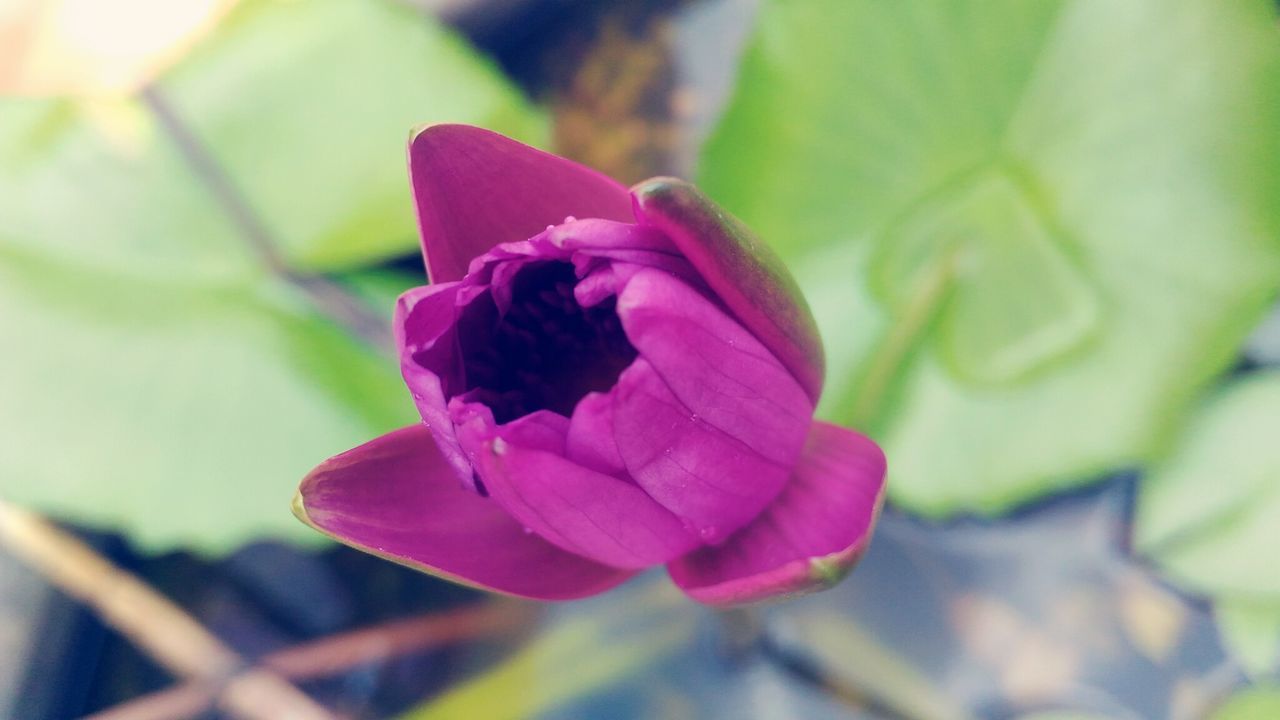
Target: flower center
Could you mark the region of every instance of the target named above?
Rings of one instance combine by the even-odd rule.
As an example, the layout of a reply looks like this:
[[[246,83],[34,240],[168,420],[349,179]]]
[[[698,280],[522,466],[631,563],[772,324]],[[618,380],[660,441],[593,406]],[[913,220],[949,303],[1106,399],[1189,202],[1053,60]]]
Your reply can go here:
[[[578,281],[572,264],[560,261],[532,263],[518,271],[512,281],[512,297],[508,312],[500,318],[491,298],[472,303],[473,314],[460,337],[466,378],[465,389],[492,410],[496,422],[502,424],[544,408],[569,417],[578,401],[591,391],[607,391],[638,353],[626,337],[616,313],[616,299],[611,298],[587,309],[578,304],[572,292]]]

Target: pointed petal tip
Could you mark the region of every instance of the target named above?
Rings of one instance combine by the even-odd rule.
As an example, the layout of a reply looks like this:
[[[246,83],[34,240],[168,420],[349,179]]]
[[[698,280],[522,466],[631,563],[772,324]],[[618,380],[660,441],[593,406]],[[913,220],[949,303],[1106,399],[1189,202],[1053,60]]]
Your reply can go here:
[[[314,528],[315,526],[308,516],[305,508],[305,504],[301,487],[295,493],[291,502],[291,509],[292,513],[298,520],[307,525]]]
[[[692,599],[710,607],[729,608],[778,603],[831,589],[843,582],[861,560],[869,546],[873,532],[869,532],[854,545],[840,551],[822,556],[796,560],[771,572],[748,578],[744,578],[709,587],[681,587],[682,591]]]
[[[411,126],[408,136],[407,143],[411,146],[417,139],[420,135],[434,127],[438,127],[438,123],[423,123]]]
[[[642,206],[650,205],[655,202],[670,201],[678,200],[682,197],[687,197],[687,193],[696,191],[696,187],[687,181],[673,176],[656,176],[639,182],[632,186],[631,192],[635,202]]]
[[[512,142],[516,142],[496,132],[480,127],[460,123],[444,122],[428,122],[412,126],[409,135],[409,141],[411,145],[421,138],[432,139],[438,136],[447,136],[452,135],[461,136],[470,135],[495,137]]]
[[[867,551],[884,504],[886,462],[883,452],[874,442],[859,433],[822,422],[815,422],[805,454],[786,490],[757,521],[729,539],[723,546],[702,549],[667,565],[673,581],[694,600],[715,607],[730,607],[782,600],[828,589],[844,579]]]
[[[852,569],[852,563],[845,561],[843,552],[832,555],[809,559],[809,577],[814,582],[818,589],[823,589],[833,587],[845,578]]]
[[[597,171],[484,128],[454,123],[437,123],[414,127],[408,143],[409,173],[428,273],[433,282],[457,281],[466,275],[471,260],[502,243],[524,240],[571,216],[631,222],[633,218],[632,200],[624,186]]]

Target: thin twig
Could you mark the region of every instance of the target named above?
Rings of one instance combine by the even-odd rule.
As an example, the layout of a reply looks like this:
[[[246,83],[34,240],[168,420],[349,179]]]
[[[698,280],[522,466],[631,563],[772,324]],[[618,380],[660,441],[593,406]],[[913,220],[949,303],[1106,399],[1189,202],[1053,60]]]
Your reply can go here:
[[[271,272],[303,291],[322,312],[357,336],[379,348],[390,348],[391,332],[386,322],[335,281],[322,275],[303,274],[291,269],[279,251],[270,231],[212,154],[193,133],[156,86],[149,85],[140,90],[140,97],[155,116],[192,170],[205,184],[215,202],[221,206],[246,242]]]
[[[361,665],[388,660],[469,639],[500,637],[512,634],[527,626],[532,614],[532,607],[528,604],[503,601],[495,601],[476,607],[394,621],[368,628],[335,635],[268,654],[260,660],[259,665],[291,680],[306,680],[332,676]],[[219,689],[213,683],[193,681],[135,699],[90,716],[83,720],[172,720],[196,716],[212,704]]]
[[[828,672],[817,663],[788,650],[766,635],[763,639],[761,647],[764,659],[781,672],[797,682],[812,687],[842,705],[882,720],[917,720],[876,697],[873,692],[857,686]]]
[[[240,673],[244,661],[175,604],[137,578],[114,565],[84,543],[32,513],[0,500],[0,546],[46,578],[50,583],[92,608],[106,623],[131,640],[138,648],[179,676],[221,684],[220,706],[233,716],[247,720],[333,720],[333,716],[313,700],[274,673],[259,668]]]

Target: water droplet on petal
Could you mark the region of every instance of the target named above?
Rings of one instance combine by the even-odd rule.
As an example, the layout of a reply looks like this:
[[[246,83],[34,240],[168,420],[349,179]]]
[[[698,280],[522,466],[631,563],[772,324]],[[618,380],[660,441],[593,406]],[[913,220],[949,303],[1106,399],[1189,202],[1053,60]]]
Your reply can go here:
[[[532,534],[533,532],[532,528],[525,526],[526,527],[522,527],[523,532],[526,534]]]
[[[719,534],[719,529],[714,526],[705,526],[699,529],[699,536],[705,541],[709,542],[715,540]]]

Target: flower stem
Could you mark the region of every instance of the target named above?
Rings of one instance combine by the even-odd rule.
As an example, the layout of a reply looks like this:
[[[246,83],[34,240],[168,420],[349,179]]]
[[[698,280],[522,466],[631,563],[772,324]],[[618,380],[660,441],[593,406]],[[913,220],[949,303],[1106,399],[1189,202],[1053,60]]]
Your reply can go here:
[[[882,417],[885,396],[903,370],[905,360],[920,342],[922,334],[935,318],[943,306],[954,279],[958,254],[958,243],[954,243],[944,249],[918,278],[911,288],[909,302],[893,315],[886,332],[864,365],[865,369],[851,391],[852,406],[848,416],[852,425],[859,428],[872,428]]]
[[[744,607],[716,611],[719,622],[718,649],[730,664],[738,664],[747,660],[761,649],[764,638],[765,624],[758,608]]]
[[[302,291],[319,311],[357,337],[380,349],[391,348],[391,330],[381,316],[373,312],[337,282],[323,275],[301,273],[293,270],[278,249],[276,239],[208,148],[194,133],[156,85],[149,85],[140,90],[140,98],[175,144],[182,157],[195,176],[204,183],[211,196],[269,272]]]

